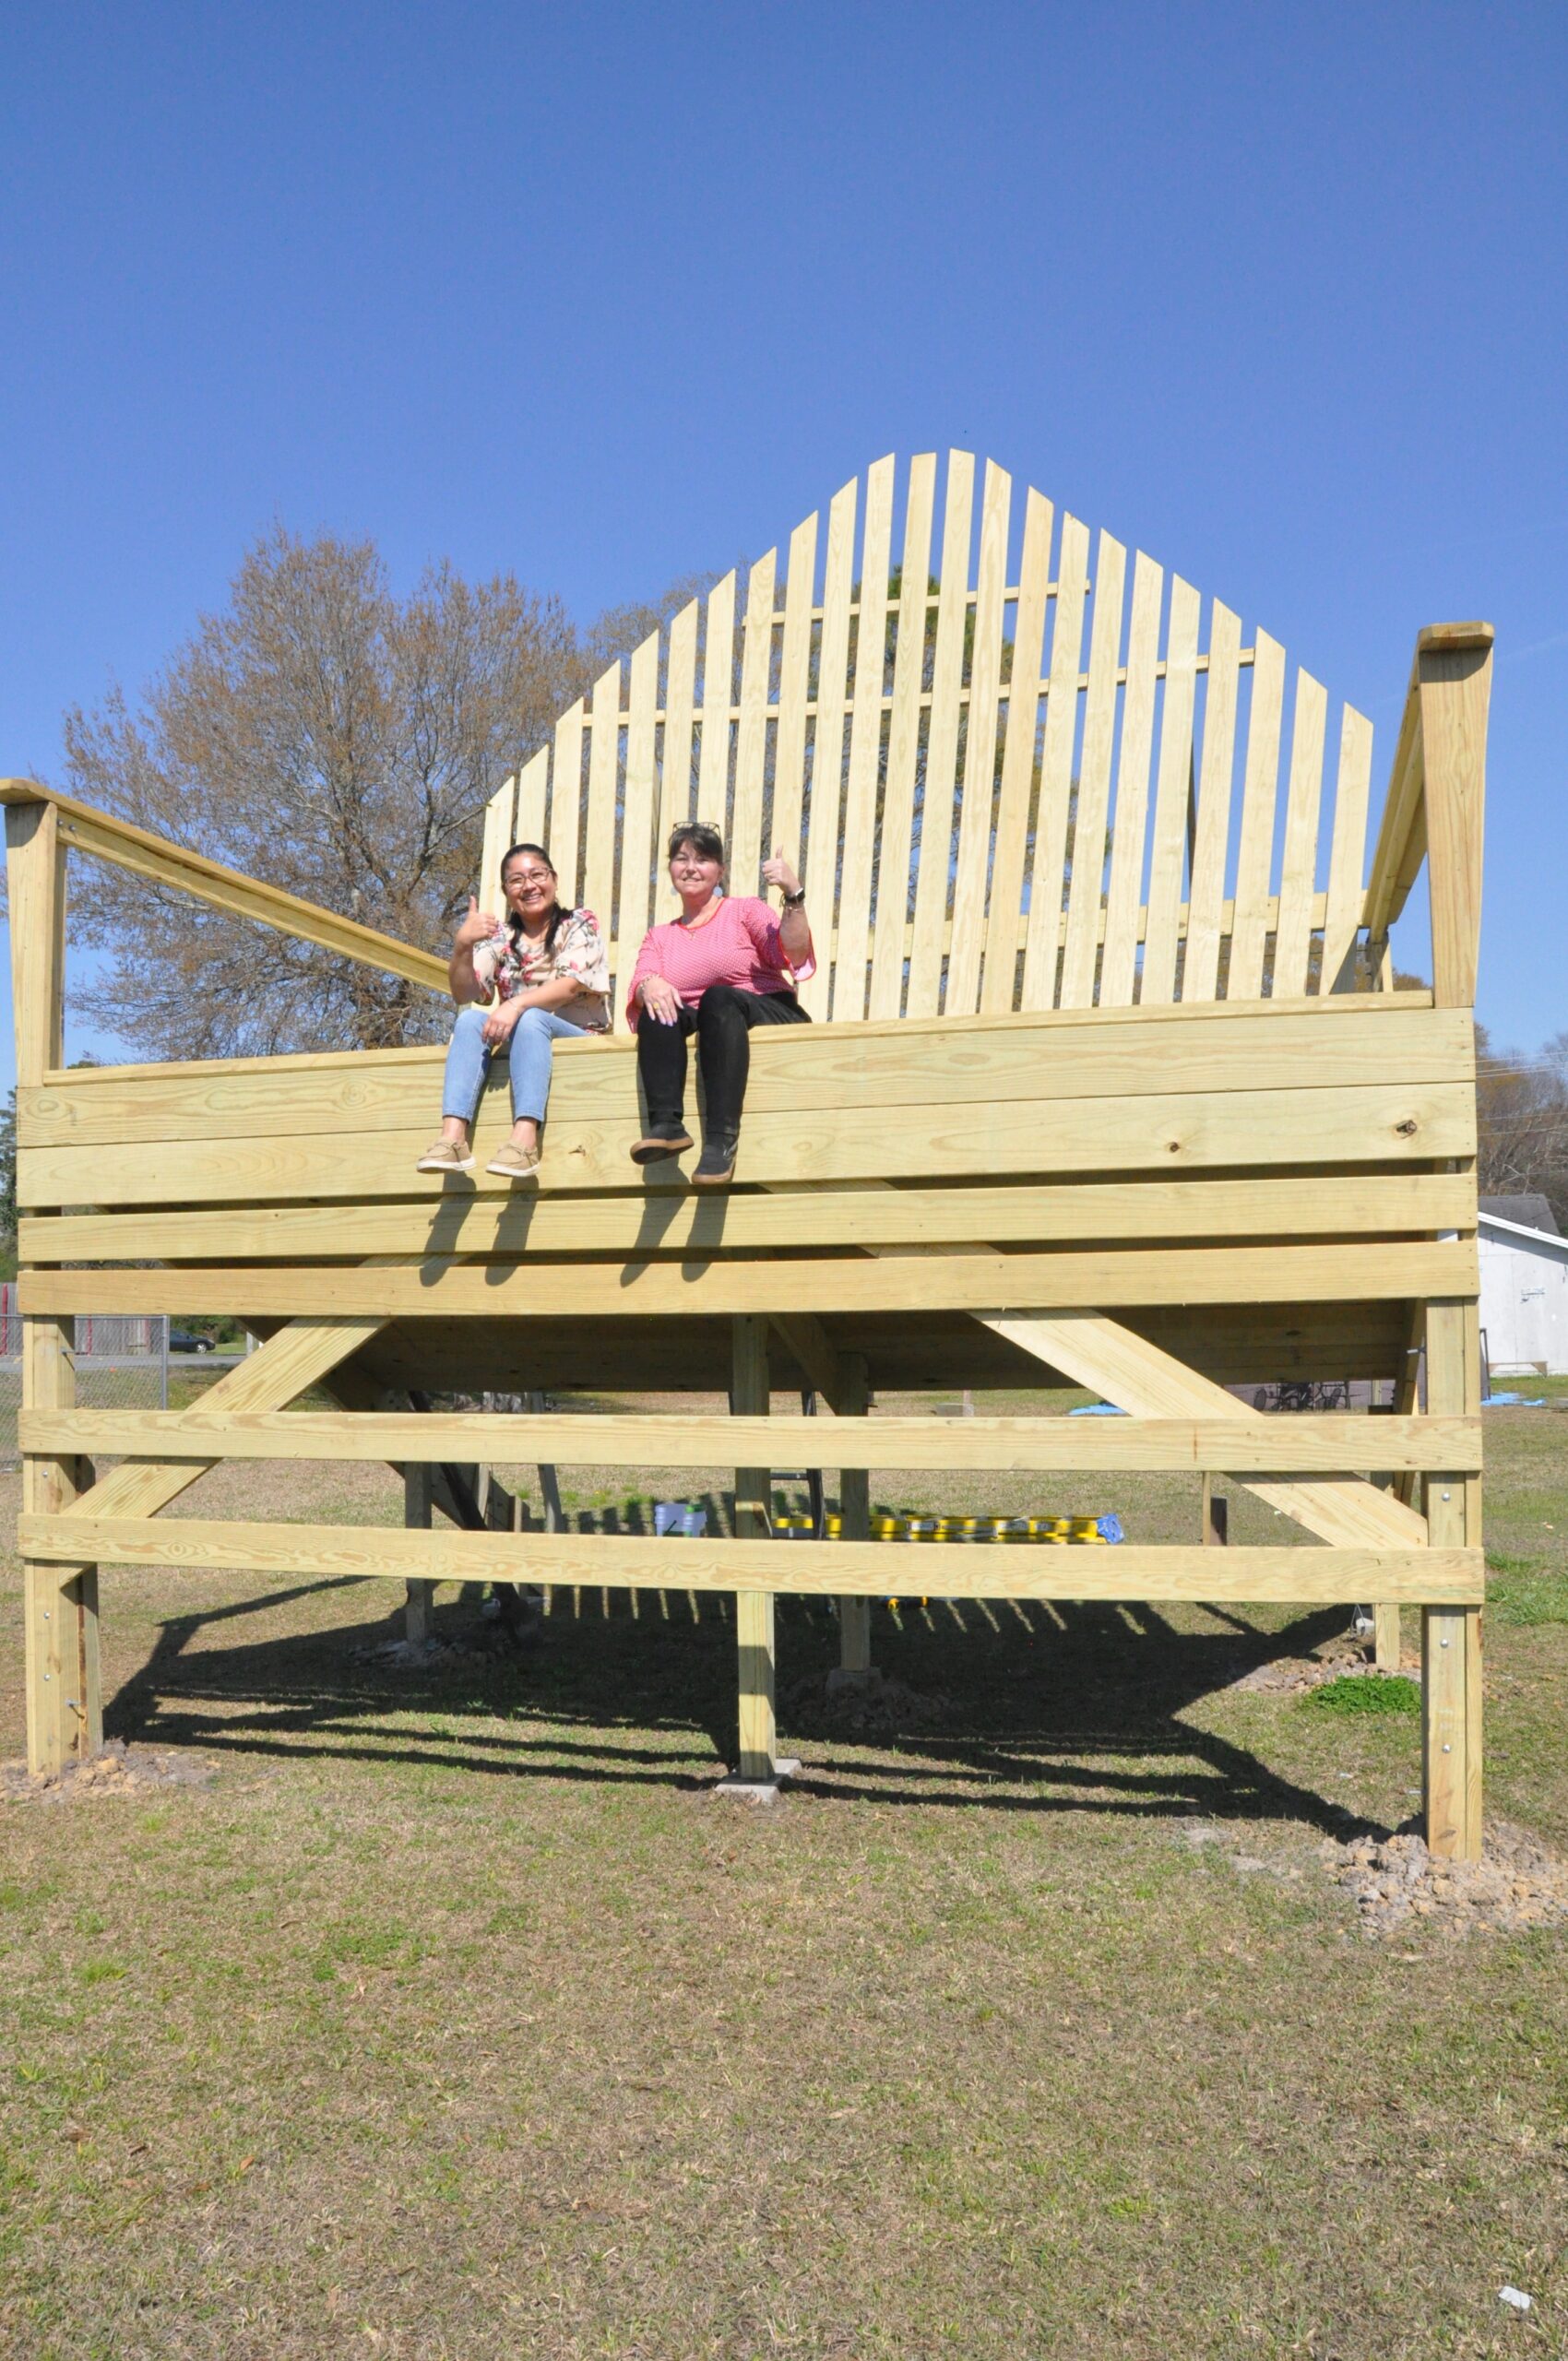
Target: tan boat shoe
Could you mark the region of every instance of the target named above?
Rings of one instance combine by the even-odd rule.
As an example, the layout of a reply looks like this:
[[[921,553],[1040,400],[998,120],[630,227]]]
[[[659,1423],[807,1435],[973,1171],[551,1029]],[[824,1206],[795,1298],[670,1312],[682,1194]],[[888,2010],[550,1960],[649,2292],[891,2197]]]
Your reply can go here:
[[[416,1169],[422,1172],[443,1173],[467,1173],[474,1171],[475,1160],[471,1151],[460,1143],[441,1137],[432,1144],[417,1161]]]
[[[537,1181],[540,1161],[539,1149],[523,1149],[509,1140],[500,1147],[485,1167],[486,1173],[518,1183]]]

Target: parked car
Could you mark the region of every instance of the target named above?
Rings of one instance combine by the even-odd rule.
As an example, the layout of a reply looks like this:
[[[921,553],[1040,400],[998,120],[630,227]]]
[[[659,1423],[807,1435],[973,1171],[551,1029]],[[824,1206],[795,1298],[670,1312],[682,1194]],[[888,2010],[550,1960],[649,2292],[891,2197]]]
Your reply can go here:
[[[213,1338],[191,1332],[171,1330],[169,1339],[170,1351],[180,1352],[210,1353],[215,1349]]]

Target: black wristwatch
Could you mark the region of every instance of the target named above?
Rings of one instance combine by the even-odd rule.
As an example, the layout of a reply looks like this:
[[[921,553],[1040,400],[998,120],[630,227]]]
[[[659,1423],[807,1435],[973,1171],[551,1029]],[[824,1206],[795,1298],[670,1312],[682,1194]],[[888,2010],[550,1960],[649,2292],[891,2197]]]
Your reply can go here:
[[[803,905],[805,898],[805,891],[803,887],[792,894],[787,894],[783,896],[782,907],[786,908],[797,908]]]

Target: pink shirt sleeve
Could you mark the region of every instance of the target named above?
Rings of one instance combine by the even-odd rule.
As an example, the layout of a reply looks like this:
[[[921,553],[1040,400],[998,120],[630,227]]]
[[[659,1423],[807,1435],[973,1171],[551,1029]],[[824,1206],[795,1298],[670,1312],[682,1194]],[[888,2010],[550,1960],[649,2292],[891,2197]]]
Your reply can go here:
[[[809,947],[807,955],[798,964],[791,961],[784,950],[779,924],[769,904],[760,897],[743,896],[734,900],[736,914],[750,937],[761,963],[794,974],[798,979],[807,979],[815,974],[814,946]]]

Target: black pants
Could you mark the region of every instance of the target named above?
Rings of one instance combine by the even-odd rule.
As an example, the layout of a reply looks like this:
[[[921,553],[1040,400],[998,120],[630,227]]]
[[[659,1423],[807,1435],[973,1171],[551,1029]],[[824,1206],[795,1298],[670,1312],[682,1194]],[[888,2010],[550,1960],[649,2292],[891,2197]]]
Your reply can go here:
[[[755,1026],[810,1022],[792,991],[759,994],[737,987],[708,986],[697,1010],[682,1003],[676,1023],[661,1022],[645,1010],[637,1026],[638,1066],[651,1128],[682,1124],[688,1067],[687,1040],[696,1032],[708,1132],[738,1132],[749,1071],[749,1031]]]

